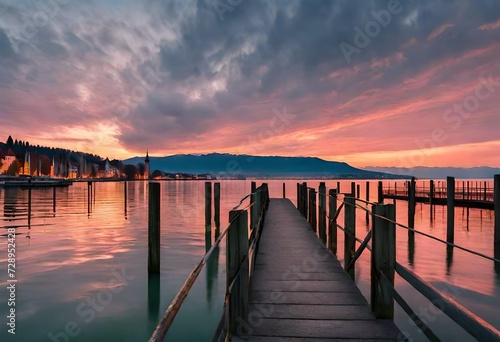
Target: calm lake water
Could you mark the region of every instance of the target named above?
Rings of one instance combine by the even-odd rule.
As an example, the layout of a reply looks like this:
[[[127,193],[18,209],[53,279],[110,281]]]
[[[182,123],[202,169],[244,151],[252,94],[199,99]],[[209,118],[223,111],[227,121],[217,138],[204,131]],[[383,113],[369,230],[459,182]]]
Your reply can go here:
[[[18,227],[16,239],[17,316],[15,337],[7,333],[7,237],[0,236],[0,310],[1,322],[0,341],[147,341],[159,319],[191,271],[206,252],[204,220],[204,182],[194,181],[162,181],[161,276],[148,277],[147,268],[147,182],[129,182],[126,209],[123,183],[95,183],[95,197],[90,212],[87,206],[87,183],[77,183],[68,188],[57,189],[57,206],[54,214],[52,203],[52,189],[37,189],[32,191],[32,209],[31,230],[27,225],[28,191],[13,189],[0,190],[1,228]],[[416,234],[413,256],[409,254],[406,229],[397,228],[397,259],[435,286],[446,292],[467,308],[500,329],[500,277],[491,261],[457,250],[447,259],[446,246]],[[204,269],[178,315],[166,339],[170,341],[209,341],[221,316],[225,289],[225,243]],[[466,211],[456,207],[456,224],[455,243],[489,255],[493,256],[493,215],[488,211],[470,210],[468,225]],[[442,340],[474,341],[443,314],[437,313],[433,306],[397,276],[395,286],[416,312],[421,314]],[[250,192],[250,181],[221,181],[221,224],[224,229],[228,221],[228,211]],[[415,225],[417,229],[441,238],[446,236],[446,207],[435,207],[435,219],[431,223],[429,206],[418,204]],[[367,250],[356,265],[357,282],[364,295],[369,299],[369,253]],[[396,304],[396,324],[414,341],[426,341]],[[363,240],[368,229],[363,210],[357,210],[357,235]],[[407,224],[407,202],[397,201],[397,221]],[[272,197],[282,197],[282,181],[268,181]],[[287,196],[295,203],[297,181],[287,180]],[[376,180],[371,185],[371,200],[376,201]],[[341,181],[341,191],[350,190],[350,181]],[[342,234],[339,234],[339,258],[343,257]],[[337,180],[327,182],[327,188],[336,188]],[[309,181],[307,185],[317,187],[320,181]],[[366,181],[360,181],[362,198]],[[338,223],[344,223],[341,214]]]

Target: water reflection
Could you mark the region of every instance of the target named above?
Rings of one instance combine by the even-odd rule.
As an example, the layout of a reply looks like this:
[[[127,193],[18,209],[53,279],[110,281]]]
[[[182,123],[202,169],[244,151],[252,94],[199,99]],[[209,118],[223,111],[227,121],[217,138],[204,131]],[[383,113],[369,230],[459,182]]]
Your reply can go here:
[[[494,267],[496,275],[497,280],[500,282],[500,263],[498,262],[494,262]],[[500,246],[496,246],[494,249],[494,258],[498,260],[500,260]]]
[[[38,341],[43,338],[46,325],[63,332],[65,323],[71,318],[66,315],[43,315],[41,308],[49,308],[55,312],[63,312],[67,306],[74,315],[75,307],[74,298],[85,298],[93,295],[107,284],[110,268],[125,267],[126,273],[137,276],[96,319],[83,333],[91,333],[95,340],[113,340],[130,341],[147,340],[162,314],[193,268],[220,233],[216,228],[208,237],[204,228],[204,182],[174,182],[162,182],[162,241],[163,277],[156,274],[146,276],[147,234],[147,182],[129,182],[126,197],[123,183],[94,183],[92,188],[91,215],[88,217],[88,202],[87,183],[75,183],[71,188],[57,188],[57,213],[54,218],[52,189],[33,189],[31,232],[26,229],[28,216],[28,190],[0,189],[0,204],[3,208],[4,225],[16,225],[22,234],[31,233],[31,246],[26,238],[19,239],[19,260],[24,266],[18,271],[26,290],[19,298],[20,314],[27,329],[20,331],[20,341]],[[500,266],[457,249],[445,250],[446,246],[419,235],[409,239],[407,230],[397,227],[398,263],[410,265],[417,274],[428,281],[460,284],[463,288],[484,295],[478,300],[465,294],[456,300],[498,327],[497,303],[500,296]],[[214,250],[204,269],[205,276],[200,276],[179,313],[169,335],[172,340],[206,340],[210,338],[222,312],[225,290],[225,246]],[[466,232],[467,212],[464,208],[462,212],[456,211],[456,243],[488,255],[493,255],[493,215],[470,208],[469,219],[470,232]],[[421,205],[416,207],[416,229],[444,239],[446,235],[446,207]],[[250,181],[223,181],[221,185],[221,200],[222,227],[227,225],[227,213],[250,189]],[[357,264],[360,282],[369,278],[370,254],[365,252]],[[268,181],[271,197],[281,197],[283,181]],[[401,201],[398,207],[397,222],[407,223],[407,202]],[[365,238],[366,216],[360,211],[358,215],[359,238]],[[286,181],[287,196],[295,201],[296,181]],[[419,298],[408,292],[402,293],[419,308]],[[7,244],[0,244],[0,263],[5,261]],[[339,233],[339,255],[343,255],[343,234]],[[336,188],[336,181],[326,181],[327,188]],[[308,181],[309,186],[317,188],[320,181]],[[342,187],[348,190],[350,181],[342,181]],[[494,251],[495,258],[500,258],[500,247]],[[373,190],[371,201],[376,200],[377,192]],[[0,342],[6,335],[3,329],[0,333]],[[0,306],[0,315],[4,315],[5,307]],[[197,322],[197,329],[192,329],[192,322]],[[120,340],[116,332],[124,332]],[[343,222],[342,212],[337,221]]]
[[[148,273],[148,316],[149,320],[153,322],[159,320],[160,310],[159,304],[160,304],[160,273]]]
[[[4,193],[4,210],[3,214],[4,218],[4,221],[13,221],[16,217],[20,211],[17,207],[17,203],[20,196],[18,196],[18,189],[12,188],[7,188],[3,191]]]
[[[415,234],[409,234],[408,237],[408,264],[411,266],[415,265],[414,264],[415,244]]]
[[[451,269],[453,261],[453,253],[454,249],[453,246],[449,246],[449,244],[446,248],[446,275],[451,275]]]

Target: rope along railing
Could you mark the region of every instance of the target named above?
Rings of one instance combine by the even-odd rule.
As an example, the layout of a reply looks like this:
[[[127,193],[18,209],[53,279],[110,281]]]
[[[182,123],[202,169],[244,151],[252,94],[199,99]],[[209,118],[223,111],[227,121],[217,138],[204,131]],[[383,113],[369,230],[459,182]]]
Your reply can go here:
[[[396,227],[403,228],[447,245],[447,248],[456,248],[496,263],[500,260],[438,238],[397,222],[395,218],[395,204],[383,204],[383,195],[380,182],[378,196],[381,203],[373,203],[368,200],[362,200],[356,197],[354,182],[351,188],[352,192],[343,194],[334,189],[328,191],[329,209],[327,214],[324,204],[317,208],[314,198],[315,191],[305,191],[306,187],[303,183],[297,185],[297,208],[308,220],[312,229],[316,232],[315,221],[308,218],[316,212],[328,218],[328,239],[325,243],[327,247],[333,254],[337,255],[337,228],[344,233],[344,268],[354,281],[354,265],[365,249],[371,250],[371,306],[375,316],[382,319],[394,319],[394,302],[395,300],[430,341],[439,341],[438,337],[430,330],[425,321],[416,314],[397,291],[394,287],[395,272],[405,280],[428,299],[436,307],[452,319],[472,336],[479,340],[500,340],[500,331],[433,287],[410,270],[396,262]],[[363,240],[356,237],[356,209],[366,212],[368,225],[371,217],[372,226]],[[344,211],[344,226],[339,225],[337,221],[342,208]],[[359,248],[355,251],[355,242],[360,243]],[[358,201],[367,206],[372,205],[371,209],[357,203]],[[341,203],[337,209],[337,202]],[[343,199],[338,198],[343,195]]]
[[[223,317],[225,322],[222,333],[229,335],[229,330],[234,334],[236,327],[236,317],[244,317],[244,310],[248,311],[248,282],[251,275],[248,271],[253,269],[255,260],[255,251],[249,261],[248,253],[255,250],[268,206],[269,198],[268,187],[265,183],[250,194],[244,197],[240,202],[229,214],[229,224],[220,234],[212,246],[192,271],[161,318],[148,342],[158,342],[163,341],[177,314],[203,268],[223,239],[227,236],[226,248],[227,286],[226,293],[229,293],[229,303],[224,303],[225,308]],[[248,208],[254,213],[256,225],[251,227],[252,231],[249,239],[248,235]],[[241,308],[231,303],[246,297],[246,308]],[[252,198],[250,204],[242,209],[238,209],[248,197]],[[240,284],[235,284],[239,274],[244,274],[243,270],[247,271],[246,279],[240,276]],[[237,299],[230,295],[237,286]],[[260,231],[256,234],[254,230]]]

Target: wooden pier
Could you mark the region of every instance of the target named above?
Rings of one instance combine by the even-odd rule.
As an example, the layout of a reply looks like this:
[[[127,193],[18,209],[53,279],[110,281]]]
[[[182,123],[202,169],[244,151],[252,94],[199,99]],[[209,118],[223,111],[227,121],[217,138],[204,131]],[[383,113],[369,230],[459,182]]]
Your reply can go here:
[[[447,202],[449,186],[446,181],[439,181],[429,180],[429,186],[417,186],[412,190],[412,182],[407,182],[404,187],[400,186],[398,187],[396,182],[392,188],[390,184],[383,187],[383,198],[409,201],[409,197],[414,197],[415,203],[425,203],[433,205],[439,205],[446,206]],[[494,210],[494,188],[488,186],[487,182],[469,181],[454,181],[455,186],[452,193],[455,207],[461,207],[490,210]]]
[[[482,341],[500,341],[500,331],[434,287],[398,261],[396,255],[396,228],[407,230],[409,244],[414,243],[414,235],[418,234],[442,243],[449,256],[455,248],[490,261],[497,267],[500,262],[500,174],[494,180],[495,225],[494,243],[495,257],[486,255],[455,244],[453,220],[448,218],[446,241],[414,229],[415,181],[410,182],[408,226],[396,222],[395,204],[384,204],[383,183],[379,182],[377,202],[370,202],[367,183],[367,200],[362,200],[356,183],[352,182],[350,192],[341,194],[339,189],[327,189],[324,183],[320,183],[318,190],[308,187],[307,183],[297,184],[297,208],[286,198],[269,199],[269,189],[265,182],[258,189],[252,181],[251,193],[241,199],[240,203],[229,212],[229,226],[222,231],[200,262],[195,267],[161,318],[149,342],[163,341],[178,311],[204,266],[218,248],[222,239],[226,237],[226,284],[223,314],[212,338],[215,342],[230,341],[332,341],[348,339],[355,340],[406,340],[407,338],[393,323],[395,302],[430,341],[440,341],[438,337],[410,306],[395,287],[395,276],[406,282],[426,298],[436,309],[445,314],[471,336]],[[356,262],[364,251],[370,251],[370,305],[354,283]],[[447,196],[448,216],[453,216],[455,205],[455,183],[453,177],[447,177],[448,192]],[[366,216],[366,225],[371,227],[363,240],[356,236],[356,211]],[[344,263],[343,268],[337,259],[338,230],[344,233]],[[206,194],[206,203],[211,202],[211,191]],[[338,218],[343,211],[343,227]],[[283,186],[283,197],[287,191]]]
[[[377,320],[371,311],[370,306],[355,284],[343,269],[339,262],[318,238],[305,219],[288,199],[271,199],[260,242],[255,268],[250,287],[249,318],[245,333],[249,336],[245,341],[304,341],[312,339],[328,340],[332,339],[374,339],[395,340],[403,336],[391,320]]]

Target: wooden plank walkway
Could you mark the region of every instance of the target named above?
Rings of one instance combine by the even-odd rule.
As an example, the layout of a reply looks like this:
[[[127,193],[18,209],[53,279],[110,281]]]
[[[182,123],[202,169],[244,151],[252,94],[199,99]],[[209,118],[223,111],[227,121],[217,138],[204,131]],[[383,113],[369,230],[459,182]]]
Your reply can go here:
[[[392,321],[375,319],[366,300],[354,283],[344,271],[336,258],[327,250],[289,199],[271,199],[260,242],[256,263],[254,276],[251,282],[249,317],[247,329],[250,336],[243,340],[256,342],[265,341],[277,342],[284,341],[331,341],[347,339],[364,340],[398,340],[398,336],[403,336]]]

